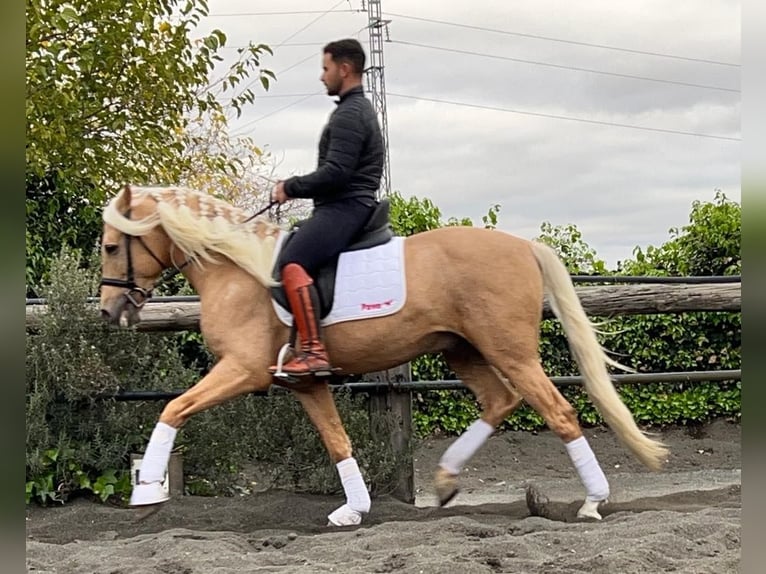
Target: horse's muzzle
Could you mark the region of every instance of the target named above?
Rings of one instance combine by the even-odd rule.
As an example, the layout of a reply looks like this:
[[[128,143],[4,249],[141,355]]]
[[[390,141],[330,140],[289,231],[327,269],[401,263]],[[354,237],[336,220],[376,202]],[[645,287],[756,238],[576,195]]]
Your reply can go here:
[[[120,297],[115,300],[107,301],[103,302],[101,306],[101,318],[112,325],[118,325],[122,327],[128,327],[137,324],[140,320],[140,314],[138,309],[133,305],[129,303],[125,297]]]

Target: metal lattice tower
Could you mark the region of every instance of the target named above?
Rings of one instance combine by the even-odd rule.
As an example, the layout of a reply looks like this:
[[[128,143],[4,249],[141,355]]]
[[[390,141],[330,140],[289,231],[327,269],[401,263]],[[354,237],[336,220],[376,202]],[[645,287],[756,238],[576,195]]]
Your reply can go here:
[[[383,52],[383,31],[385,30],[388,41],[388,24],[391,20],[382,20],[381,15],[381,0],[366,0],[368,14],[369,50],[370,65],[366,70],[367,88],[372,100],[373,108],[379,118],[381,125],[385,155],[384,164],[379,193],[381,192],[386,196],[390,194],[391,188],[388,124],[387,120]],[[365,9],[365,0],[362,0],[362,9]]]

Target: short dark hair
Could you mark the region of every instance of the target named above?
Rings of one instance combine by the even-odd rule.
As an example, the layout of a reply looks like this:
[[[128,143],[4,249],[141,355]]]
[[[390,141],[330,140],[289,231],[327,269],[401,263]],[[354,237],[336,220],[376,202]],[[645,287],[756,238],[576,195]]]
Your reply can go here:
[[[343,39],[331,42],[326,45],[323,50],[324,53],[329,53],[335,62],[346,61],[352,65],[352,69],[355,74],[363,74],[366,58],[365,53],[360,42],[352,38],[347,39]]]

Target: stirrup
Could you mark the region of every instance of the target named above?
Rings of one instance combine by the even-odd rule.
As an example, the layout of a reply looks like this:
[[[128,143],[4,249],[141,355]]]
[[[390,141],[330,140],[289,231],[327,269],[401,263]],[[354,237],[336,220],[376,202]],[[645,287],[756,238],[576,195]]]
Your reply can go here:
[[[339,367],[327,366],[329,367],[314,370],[310,370],[299,373],[292,373],[281,371],[281,376],[291,378],[293,383],[294,382],[301,379],[312,378],[322,379],[330,377],[341,370]]]
[[[290,344],[286,343],[281,348],[277,357],[277,361],[276,370],[271,373],[273,377],[289,383],[294,383],[298,382],[298,378],[291,374],[284,372],[283,370],[284,359],[287,354],[292,348]]]
[[[299,375],[293,373],[292,376],[299,377],[329,378],[330,377],[337,372],[341,370],[339,367],[334,367],[330,365],[328,360],[328,366],[329,367],[315,370],[311,370],[305,373]]]
[[[285,357],[289,351],[294,350],[289,343],[283,345],[278,354],[276,366],[269,369],[272,376],[282,381],[290,383],[296,383],[305,378],[327,378],[342,370],[341,368],[329,366],[328,368],[316,370],[298,374],[283,371]]]

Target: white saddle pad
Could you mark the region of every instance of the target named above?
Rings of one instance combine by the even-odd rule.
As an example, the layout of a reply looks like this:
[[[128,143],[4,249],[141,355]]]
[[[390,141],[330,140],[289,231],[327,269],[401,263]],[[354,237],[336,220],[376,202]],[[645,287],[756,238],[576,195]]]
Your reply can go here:
[[[337,267],[333,306],[329,314],[321,321],[321,325],[326,326],[341,322],[386,316],[396,313],[404,306],[406,298],[406,285],[404,259],[404,238],[396,236],[385,244],[368,249],[342,253],[339,257]],[[279,319],[287,326],[292,326],[292,315],[272,298],[272,303]],[[276,261],[281,244],[280,240],[274,256]]]

